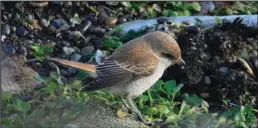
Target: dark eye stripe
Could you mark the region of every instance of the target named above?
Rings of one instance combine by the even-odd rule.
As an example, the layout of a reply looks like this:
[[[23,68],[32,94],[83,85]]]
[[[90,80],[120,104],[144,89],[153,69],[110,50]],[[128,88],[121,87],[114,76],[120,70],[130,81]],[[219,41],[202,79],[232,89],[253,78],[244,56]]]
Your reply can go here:
[[[167,58],[169,58],[173,59],[174,57],[172,55],[165,53],[162,54],[162,55]]]

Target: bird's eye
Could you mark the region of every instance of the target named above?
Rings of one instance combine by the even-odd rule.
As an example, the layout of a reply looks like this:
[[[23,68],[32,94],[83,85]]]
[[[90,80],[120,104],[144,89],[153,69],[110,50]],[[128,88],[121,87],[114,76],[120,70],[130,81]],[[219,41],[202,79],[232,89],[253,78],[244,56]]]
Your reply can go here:
[[[166,53],[162,53],[162,57],[163,55],[166,59],[167,58],[173,59],[174,57],[170,54]]]

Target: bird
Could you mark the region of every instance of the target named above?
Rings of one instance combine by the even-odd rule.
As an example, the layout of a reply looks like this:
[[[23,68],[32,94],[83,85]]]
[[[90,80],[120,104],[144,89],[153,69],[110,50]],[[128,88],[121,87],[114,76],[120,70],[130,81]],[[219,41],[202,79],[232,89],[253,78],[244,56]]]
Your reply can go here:
[[[184,66],[185,62],[181,56],[181,50],[176,40],[169,34],[165,32],[161,31],[155,31],[143,35],[137,38],[131,40],[126,43],[122,46],[114,50],[112,54],[105,58],[101,63],[97,64],[89,64],[71,61],[63,59],[55,58],[47,58],[47,60],[61,64],[65,66],[72,67],[86,72],[95,80],[90,85],[83,88],[82,91],[93,91],[102,89],[114,95],[121,97],[126,106],[129,107],[129,106],[125,100],[129,102],[131,108],[137,115],[141,122],[145,124],[151,124],[143,118],[141,113],[133,103],[133,99],[139,96],[149,89],[153,85],[161,78],[165,70],[169,67],[176,64]]]

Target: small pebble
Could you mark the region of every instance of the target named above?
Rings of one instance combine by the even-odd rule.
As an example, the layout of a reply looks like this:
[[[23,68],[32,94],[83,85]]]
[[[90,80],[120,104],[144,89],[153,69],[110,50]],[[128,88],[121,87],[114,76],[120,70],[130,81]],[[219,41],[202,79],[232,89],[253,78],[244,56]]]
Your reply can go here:
[[[225,74],[228,73],[229,69],[228,67],[221,67],[220,66],[219,71]]]
[[[68,74],[67,70],[61,69],[60,72],[63,76],[67,76]]]
[[[76,125],[72,124],[68,124],[63,127],[64,128],[80,128]]]
[[[66,7],[67,8],[72,6],[72,2],[70,1],[65,1],[64,3],[64,7]]]
[[[119,4],[119,1],[107,1],[106,4],[111,6],[115,6]]]
[[[5,24],[3,25],[1,30],[3,34],[9,35],[10,33],[10,26],[7,24]]]
[[[171,18],[165,17],[161,17],[157,18],[157,20],[158,24],[162,24],[166,23],[171,24],[173,22]]]
[[[40,25],[44,27],[48,27],[48,25],[49,25],[47,20],[43,18],[40,20]]]
[[[31,21],[33,20],[33,16],[29,14],[29,15],[26,16],[25,19],[30,22]]]
[[[16,52],[15,47],[13,44],[8,43],[4,43],[2,44],[3,46],[3,52],[8,55],[10,56],[14,54]]]
[[[16,21],[20,21],[21,18],[19,14],[17,13],[16,12],[14,19]]]
[[[19,99],[25,102],[32,100],[32,96],[20,96]]]
[[[70,43],[66,41],[63,41],[60,43],[64,46],[70,46]]]
[[[204,99],[210,98],[209,97],[209,93],[200,93],[200,96]]]
[[[62,75],[61,80],[64,84],[67,84],[68,80],[64,77]]]
[[[1,41],[3,42],[6,38],[6,36],[4,35],[1,36]]]
[[[117,23],[120,24],[127,22],[127,19],[123,17],[119,17],[117,20]]]
[[[14,32],[16,32],[17,29],[14,25],[12,28],[11,26],[11,31]]]
[[[117,23],[117,18],[115,17],[107,17],[105,20],[105,24],[108,26],[115,26]]]
[[[60,30],[66,30],[70,27],[64,19],[58,18],[59,19],[54,19],[50,21],[50,23],[51,27],[52,27],[57,30],[59,29]]]
[[[74,61],[78,61],[76,62],[80,61],[80,60],[82,57],[83,56],[77,53],[71,55],[71,60]]]
[[[84,36],[82,35],[80,31],[74,31],[69,34],[69,39],[72,39],[76,41],[80,39],[80,38],[84,38]]]
[[[30,2],[29,4],[34,7],[44,7],[48,5],[48,2]]]
[[[98,27],[90,27],[89,30],[89,32],[93,33],[97,36],[101,37],[104,36],[104,35],[106,31],[105,29]]]
[[[64,2],[58,1],[52,1],[51,3],[53,4],[62,6]]]
[[[74,68],[68,67],[68,74],[71,75],[76,74],[77,70]]]
[[[205,76],[204,80],[205,78],[205,84],[211,84],[211,81],[209,77],[207,76]]]
[[[192,25],[187,27],[186,26],[186,31],[190,34],[198,34],[200,32],[200,28],[198,26]]]
[[[16,34],[19,36],[24,36],[28,34],[28,32],[24,27],[20,27],[16,30]]]
[[[75,48],[68,47],[64,46],[66,47],[63,47],[63,50],[66,55],[70,55],[77,50],[73,49]]]
[[[94,47],[92,46],[87,46],[83,48],[82,47],[81,51],[83,55],[88,55],[93,53],[94,49]]]
[[[21,46],[17,51],[18,54],[25,56],[27,56],[27,49],[23,46]]]

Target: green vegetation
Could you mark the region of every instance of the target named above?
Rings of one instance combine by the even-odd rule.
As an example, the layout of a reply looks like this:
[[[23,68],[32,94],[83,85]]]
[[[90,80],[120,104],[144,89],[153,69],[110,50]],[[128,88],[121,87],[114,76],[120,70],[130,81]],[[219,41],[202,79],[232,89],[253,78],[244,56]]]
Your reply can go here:
[[[77,85],[82,81],[78,80],[85,77],[85,75],[81,73],[78,74],[72,84],[66,85],[58,84],[59,78],[60,76],[55,72],[51,72],[52,75],[48,78],[36,78],[45,86],[39,90],[20,94],[12,94],[9,92],[3,92],[2,101],[2,128],[8,128],[25,127],[29,125],[36,127],[61,127],[79,116],[84,110],[86,100],[90,98],[96,98],[108,102],[116,102],[121,103],[120,98],[114,96],[110,94],[100,91],[85,93],[79,91],[81,87]],[[217,127],[228,124],[234,125],[245,128],[250,127],[255,123],[256,119],[254,114],[254,110],[251,105],[247,105],[233,108],[223,113],[219,116],[215,113],[211,114],[208,110],[208,107],[202,99],[195,95],[181,94],[180,90],[183,86],[182,84],[178,84],[173,80],[165,82],[158,80],[155,85],[141,96],[135,99],[135,101],[138,107],[143,113],[145,118],[153,122],[159,121],[160,119],[165,120],[171,127],[184,126],[195,127],[200,123],[199,120],[205,120],[205,116],[216,119],[218,120],[208,126],[217,126]],[[118,117],[122,118],[129,115],[118,107],[117,112]],[[23,99],[19,98],[22,94],[32,96],[32,100],[28,101],[24,98]]]

